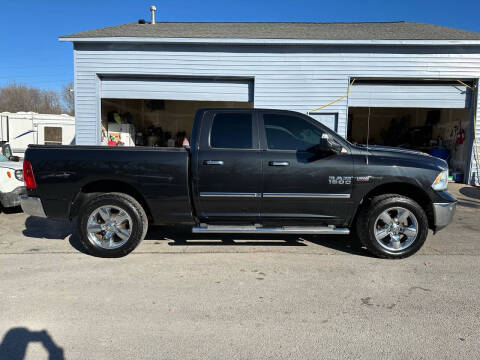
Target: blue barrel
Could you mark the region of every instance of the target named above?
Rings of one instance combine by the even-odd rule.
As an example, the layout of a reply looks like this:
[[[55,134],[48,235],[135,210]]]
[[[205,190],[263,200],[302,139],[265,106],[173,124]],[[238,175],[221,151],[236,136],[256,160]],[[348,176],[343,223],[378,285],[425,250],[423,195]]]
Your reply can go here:
[[[446,149],[442,149],[432,148],[430,151],[430,155],[446,160],[447,160],[449,155],[449,151]]]

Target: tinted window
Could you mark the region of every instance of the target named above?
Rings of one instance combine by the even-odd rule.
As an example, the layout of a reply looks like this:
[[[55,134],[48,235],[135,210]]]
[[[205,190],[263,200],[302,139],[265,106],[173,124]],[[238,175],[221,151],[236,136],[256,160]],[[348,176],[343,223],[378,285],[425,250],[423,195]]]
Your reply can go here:
[[[252,115],[248,113],[221,113],[214,116],[210,137],[210,146],[213,148],[224,148],[247,149],[253,148],[252,133]]]
[[[312,124],[301,118],[294,116],[278,114],[265,114],[263,116],[268,148],[276,150],[288,150],[305,151],[317,145],[321,142],[323,132]]]

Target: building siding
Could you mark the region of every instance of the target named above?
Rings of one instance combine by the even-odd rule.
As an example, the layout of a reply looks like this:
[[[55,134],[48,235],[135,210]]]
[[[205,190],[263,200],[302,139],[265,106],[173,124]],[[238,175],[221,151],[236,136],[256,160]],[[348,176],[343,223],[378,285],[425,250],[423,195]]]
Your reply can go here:
[[[123,75],[127,74],[164,76],[209,77],[233,77],[254,79],[254,107],[288,109],[305,113],[346,93],[351,78],[447,78],[480,79],[480,46],[421,47],[359,46],[249,46],[241,45],[221,46],[215,45],[95,44],[74,43],[77,138],[77,144],[92,144],[99,143],[99,74]],[[338,133],[345,137],[347,132],[348,97],[318,112],[338,113]],[[480,136],[480,123],[477,110],[477,136]],[[476,169],[476,164],[472,163],[472,174]]]

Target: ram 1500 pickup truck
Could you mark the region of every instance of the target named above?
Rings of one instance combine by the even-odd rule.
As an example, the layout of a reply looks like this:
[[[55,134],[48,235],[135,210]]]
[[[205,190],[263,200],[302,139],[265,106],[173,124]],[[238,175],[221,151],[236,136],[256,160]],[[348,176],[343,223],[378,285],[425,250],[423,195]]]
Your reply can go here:
[[[429,228],[437,231],[449,224],[455,212],[456,200],[447,190],[448,167],[446,161],[418,152],[396,148],[355,146],[307,115],[289,111],[254,109],[202,109],[196,113],[189,148],[108,147],[94,146],[30,146],[25,154],[24,175],[27,193],[21,200],[23,210],[30,215],[64,219],[77,219],[79,239],[92,255],[107,257],[123,256],[131,252],[145,236],[149,224],[190,224],[194,233],[327,234],[355,234],[372,254],[386,258],[402,258],[415,253],[425,242]]]

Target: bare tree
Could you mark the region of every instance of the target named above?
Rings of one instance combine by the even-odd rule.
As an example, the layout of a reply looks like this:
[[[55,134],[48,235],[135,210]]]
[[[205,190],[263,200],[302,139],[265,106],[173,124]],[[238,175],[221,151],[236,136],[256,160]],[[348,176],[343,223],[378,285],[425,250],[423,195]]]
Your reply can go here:
[[[74,86],[73,82],[69,82],[69,83],[63,86],[61,91],[62,99],[65,105],[68,114],[73,116],[75,112],[74,88]]]
[[[62,108],[59,95],[57,92],[50,90],[43,90],[22,84],[13,83],[0,89],[0,112],[5,111],[12,112],[27,111],[31,111],[39,113],[54,114],[58,114],[62,113]]]

